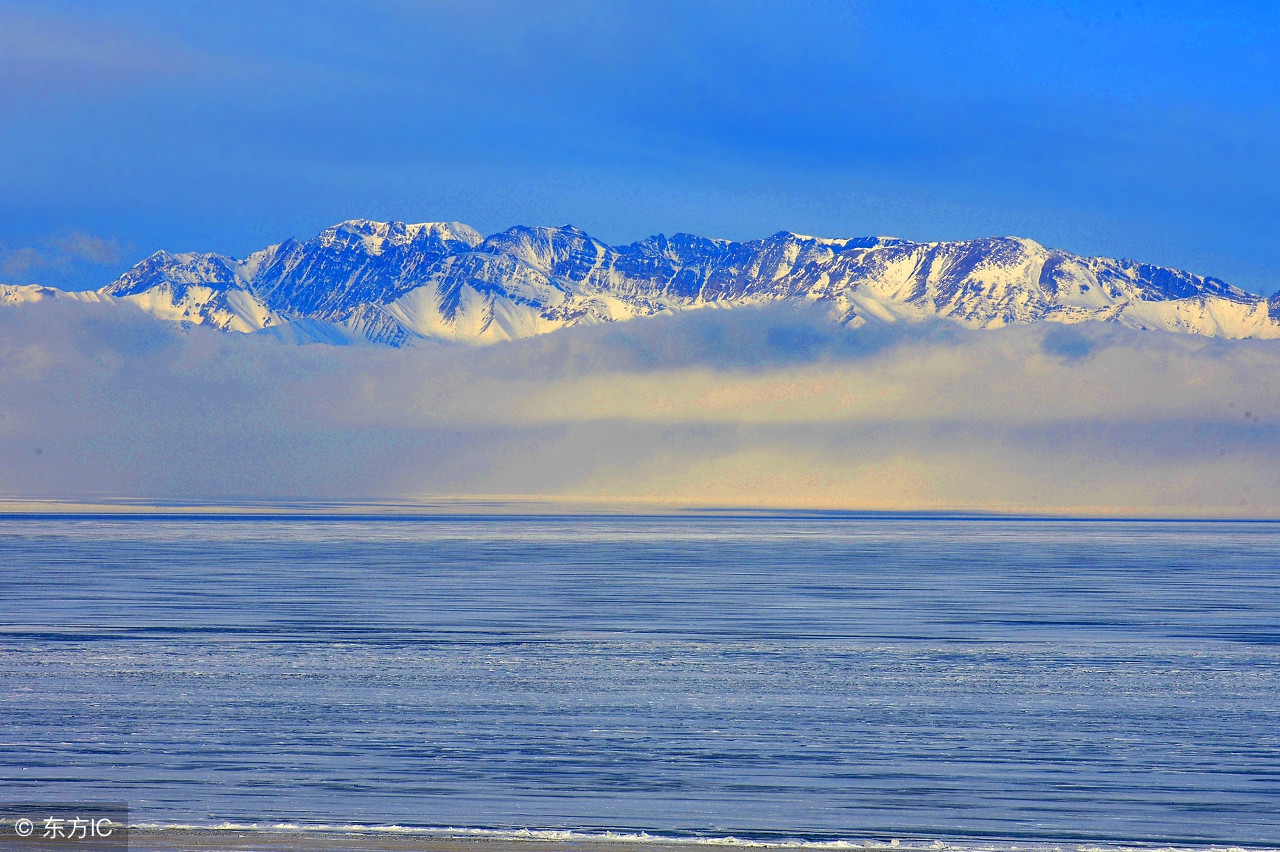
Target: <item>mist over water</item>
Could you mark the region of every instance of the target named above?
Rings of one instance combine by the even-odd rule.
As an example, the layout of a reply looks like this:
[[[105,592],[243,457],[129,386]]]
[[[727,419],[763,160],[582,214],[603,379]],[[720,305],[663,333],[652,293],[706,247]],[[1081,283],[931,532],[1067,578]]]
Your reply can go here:
[[[1280,844],[1280,571],[1280,528],[1270,524],[1059,522],[783,515],[770,517],[462,517],[419,520],[9,519],[0,522],[0,787],[15,798],[128,800],[139,822],[351,824],[634,831],[677,836],[875,840],[1220,844]]]
[[[562,332],[488,347],[294,346],[260,336],[222,334],[198,327],[180,332],[120,306],[39,304],[0,312],[0,499],[122,499],[178,501],[424,499],[472,494],[655,500],[691,504],[925,510],[946,509],[1175,516],[1272,517],[1280,513],[1280,341],[1217,340],[1093,324],[1067,327],[1048,324],[977,332],[942,322],[840,328],[818,308],[787,306],[700,311]]]

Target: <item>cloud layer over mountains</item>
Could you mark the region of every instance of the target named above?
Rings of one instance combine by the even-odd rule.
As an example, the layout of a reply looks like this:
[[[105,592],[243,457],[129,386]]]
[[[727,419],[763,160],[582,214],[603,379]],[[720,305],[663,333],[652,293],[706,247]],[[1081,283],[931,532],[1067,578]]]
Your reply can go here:
[[[287,500],[419,499],[470,495],[576,497],[700,504],[886,509],[954,509],[1230,516],[1280,515],[1280,345],[1272,341],[1226,341],[1098,324],[1040,324],[979,332],[937,322],[843,328],[819,308],[783,304],[701,312],[581,328],[483,348],[290,346],[273,339],[167,326],[124,304],[67,304],[49,301],[0,312],[0,495],[8,499]]]

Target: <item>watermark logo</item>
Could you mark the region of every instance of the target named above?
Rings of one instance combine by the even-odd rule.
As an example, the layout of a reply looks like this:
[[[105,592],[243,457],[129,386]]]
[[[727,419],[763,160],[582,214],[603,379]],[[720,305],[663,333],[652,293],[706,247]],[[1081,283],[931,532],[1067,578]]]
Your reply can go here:
[[[0,804],[0,848],[37,852],[45,850],[62,850],[66,852],[120,852],[128,849],[128,806],[122,803],[45,803]]]

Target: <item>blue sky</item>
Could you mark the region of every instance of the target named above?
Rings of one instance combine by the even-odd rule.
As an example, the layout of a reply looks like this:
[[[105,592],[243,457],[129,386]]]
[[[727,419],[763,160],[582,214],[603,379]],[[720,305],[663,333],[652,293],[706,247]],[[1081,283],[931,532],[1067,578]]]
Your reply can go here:
[[[96,287],[156,248],[242,254],[289,236],[305,237],[341,219],[462,220],[488,233],[516,224],[574,224],[611,243],[681,230],[742,240],[786,229],[829,236],[889,234],[924,240],[1015,234],[1081,253],[1129,257],[1190,269],[1269,294],[1280,287],[1280,10],[1275,3],[723,2],[421,2],[393,0],[256,4],[237,2],[0,2],[0,282]]]

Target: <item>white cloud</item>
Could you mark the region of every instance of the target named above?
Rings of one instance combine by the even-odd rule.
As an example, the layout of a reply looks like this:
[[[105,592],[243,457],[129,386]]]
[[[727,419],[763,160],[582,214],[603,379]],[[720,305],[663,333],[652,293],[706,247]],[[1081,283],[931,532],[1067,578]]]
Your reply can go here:
[[[890,509],[953,509],[1271,516],[1280,511],[1280,344],[1261,341],[1229,342],[1100,326],[1063,329],[1051,325],[975,333],[943,324],[839,330],[805,309],[713,311],[578,330],[482,349],[291,346],[197,329],[182,334],[128,312],[42,304],[0,312],[0,493],[10,497],[186,499],[383,499],[467,495],[523,495],[654,500],[708,504]]]

